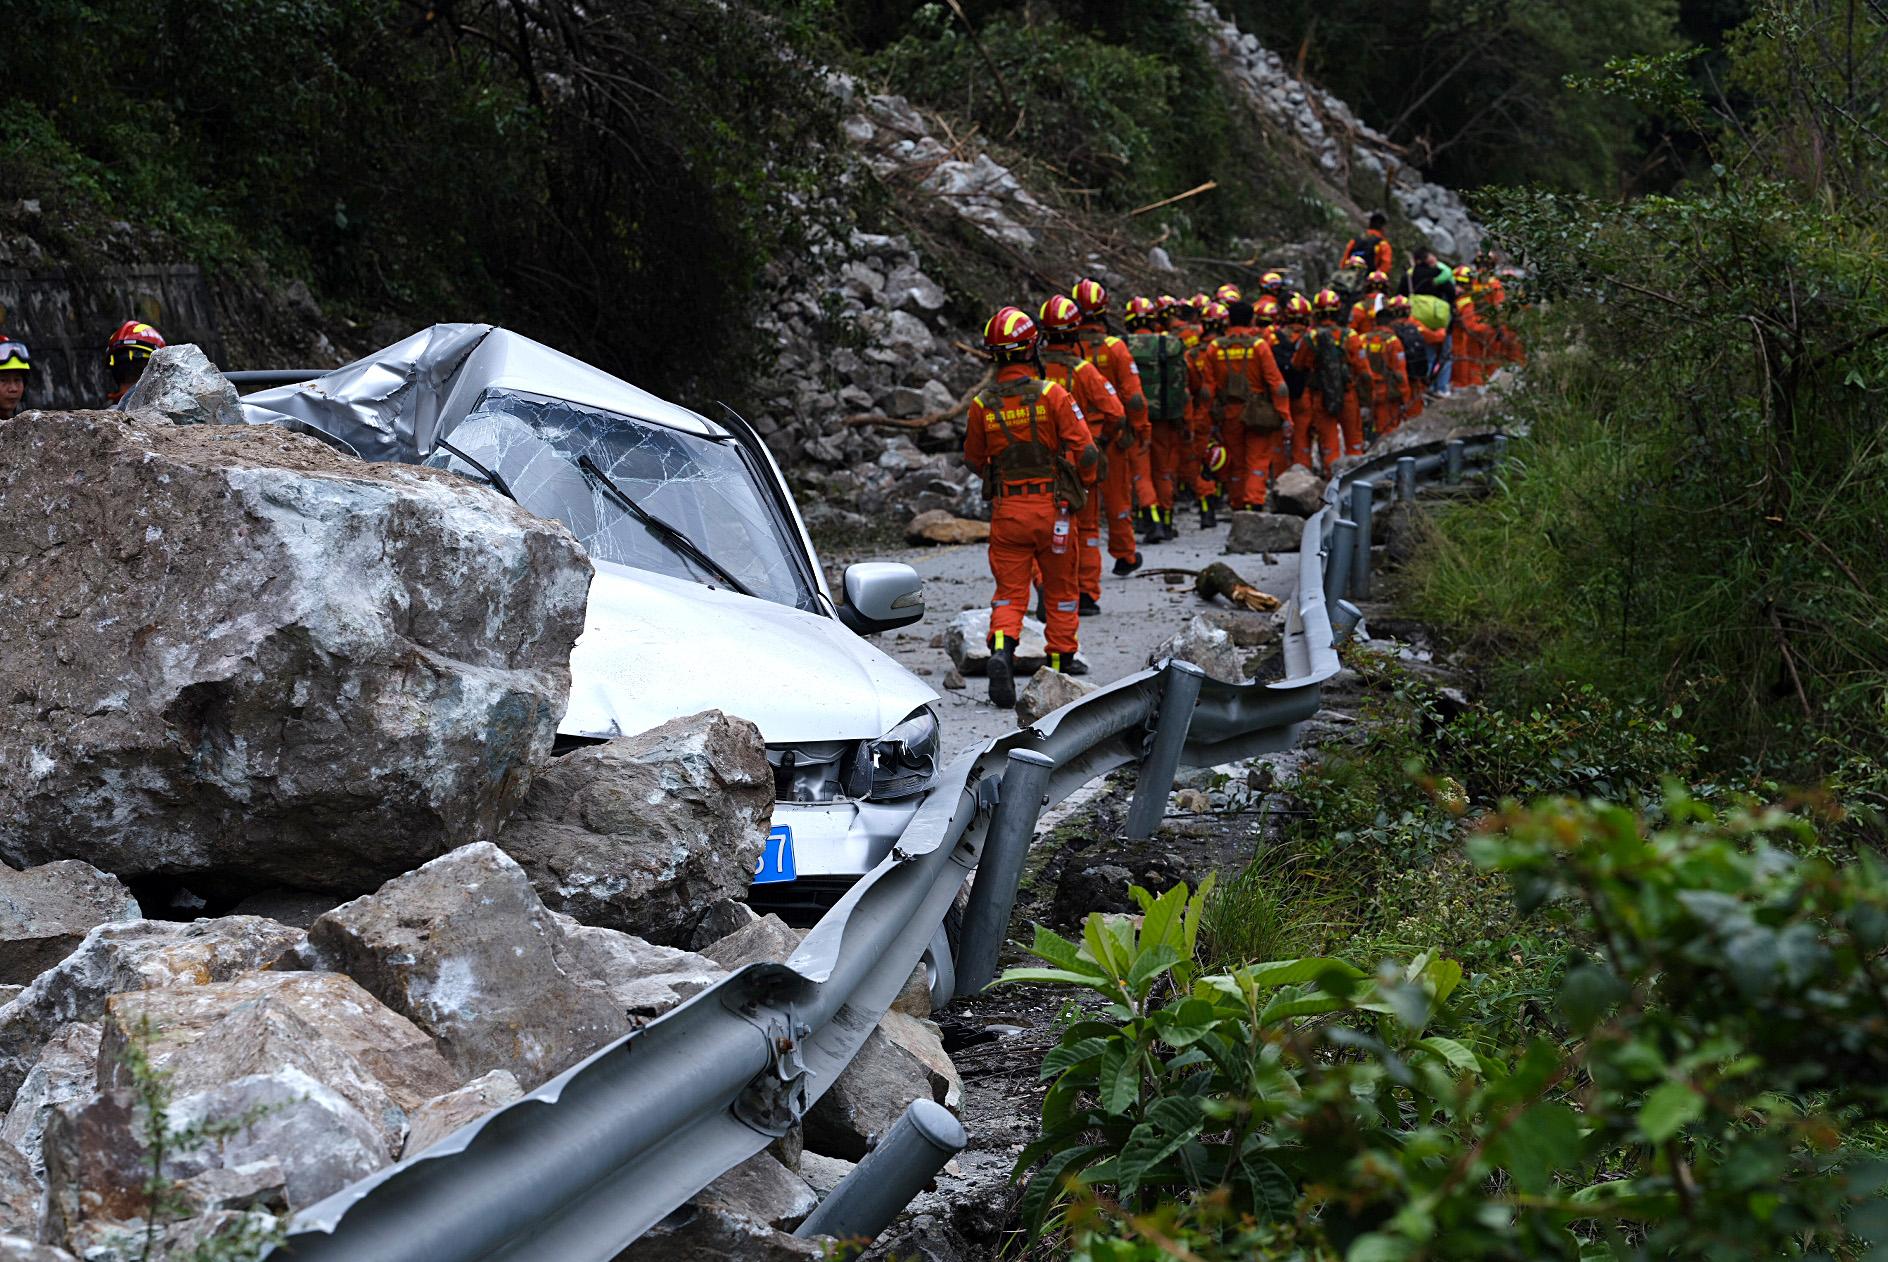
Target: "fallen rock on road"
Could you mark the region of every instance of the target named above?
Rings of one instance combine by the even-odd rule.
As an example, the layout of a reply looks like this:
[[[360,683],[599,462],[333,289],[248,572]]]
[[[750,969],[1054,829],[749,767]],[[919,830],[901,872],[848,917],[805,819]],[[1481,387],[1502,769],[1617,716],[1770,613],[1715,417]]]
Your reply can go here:
[[[1073,677],[1045,666],[1033,673],[1018,697],[1015,709],[1020,726],[1030,726],[1048,714],[1096,690],[1096,686],[1082,678]]]
[[[1229,554],[1247,554],[1277,552],[1295,552],[1299,550],[1305,523],[1303,519],[1288,514],[1237,511],[1231,514],[1229,532],[1224,551]]]

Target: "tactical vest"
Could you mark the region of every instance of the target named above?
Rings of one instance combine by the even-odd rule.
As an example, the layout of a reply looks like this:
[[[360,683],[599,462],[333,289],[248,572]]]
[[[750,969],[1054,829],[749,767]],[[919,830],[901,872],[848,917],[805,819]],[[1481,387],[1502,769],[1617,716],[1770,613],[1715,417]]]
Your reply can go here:
[[[1047,443],[1042,437],[1041,422],[1048,394],[1058,384],[1044,378],[1022,378],[1009,382],[999,382],[977,395],[975,401],[986,410],[985,431],[1000,431],[1008,442],[992,458],[990,482],[992,498],[1013,492],[1005,490],[1008,484],[1051,483],[1055,492],[1068,502],[1072,511],[1079,511],[1085,504],[1086,494],[1076,467],[1055,448],[1053,430]]]
[[[1222,398],[1228,402],[1236,402],[1243,406],[1250,396],[1250,385],[1247,373],[1247,362],[1261,338],[1255,334],[1223,335],[1216,341],[1217,355],[1227,363],[1227,377]]]
[[[1401,343],[1394,330],[1379,327],[1365,336],[1364,344],[1365,354],[1378,388],[1392,396],[1396,391],[1393,347],[1400,347]]]

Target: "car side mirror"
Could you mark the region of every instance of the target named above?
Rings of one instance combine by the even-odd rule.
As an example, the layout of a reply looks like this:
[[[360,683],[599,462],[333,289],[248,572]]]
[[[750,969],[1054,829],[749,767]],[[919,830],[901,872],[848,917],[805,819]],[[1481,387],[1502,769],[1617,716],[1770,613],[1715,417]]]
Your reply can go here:
[[[843,580],[844,603],[836,609],[837,618],[856,634],[865,635],[896,629],[920,621],[925,613],[922,579],[911,566],[899,563],[881,562],[862,562],[847,567]]]

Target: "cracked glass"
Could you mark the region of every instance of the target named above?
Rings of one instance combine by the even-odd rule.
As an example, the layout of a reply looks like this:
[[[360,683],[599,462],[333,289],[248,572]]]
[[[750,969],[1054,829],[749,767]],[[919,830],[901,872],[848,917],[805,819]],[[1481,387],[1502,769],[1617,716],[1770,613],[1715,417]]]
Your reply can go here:
[[[818,608],[795,547],[746,453],[734,440],[697,435],[562,400],[494,388],[439,443],[426,462],[502,491],[532,513],[564,522],[593,558],[714,587],[739,590],[782,605],[813,611]],[[624,501],[633,501],[650,522]]]

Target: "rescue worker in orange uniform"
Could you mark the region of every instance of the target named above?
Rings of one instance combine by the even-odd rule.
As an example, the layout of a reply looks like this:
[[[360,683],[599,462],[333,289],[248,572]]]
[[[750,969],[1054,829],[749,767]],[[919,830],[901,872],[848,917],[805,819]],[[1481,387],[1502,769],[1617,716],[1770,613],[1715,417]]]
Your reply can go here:
[[[1113,573],[1120,577],[1134,572],[1142,563],[1134,527],[1136,502],[1152,503],[1150,450],[1151,432],[1146,403],[1131,351],[1122,339],[1107,332],[1105,320],[1109,300],[1105,287],[1095,279],[1078,280],[1071,295],[1083,317],[1077,334],[1083,357],[1094,364],[1114,387],[1126,411],[1127,424],[1105,448],[1107,471],[1103,484],[1109,553],[1115,558]]]
[[[1262,274],[1259,286],[1260,294],[1273,299],[1282,312],[1290,296],[1290,290],[1285,278],[1280,271],[1270,270]]]
[[[1455,362],[1451,386],[1482,387],[1487,381],[1486,360],[1487,348],[1494,338],[1494,331],[1478,313],[1472,293],[1473,271],[1468,265],[1462,265],[1454,271],[1458,294],[1455,303],[1455,318],[1451,325],[1452,351]]]
[[[1424,336],[1426,329],[1412,317],[1408,295],[1392,294],[1386,298],[1379,324],[1397,334],[1404,352],[1408,392],[1402,409],[1401,420],[1406,421],[1421,415],[1423,411],[1427,384],[1433,362]]]
[[[1363,295],[1351,306],[1348,321],[1350,329],[1361,335],[1368,333],[1375,323],[1390,285],[1390,279],[1387,273],[1376,270],[1366,277]]]
[[[105,351],[106,364],[111,383],[107,396],[108,405],[116,405],[139,379],[154,352],[166,345],[165,339],[151,324],[128,319],[111,335]]]
[[[1291,426],[1291,408],[1287,388],[1263,334],[1255,324],[1253,306],[1241,300],[1228,305],[1228,329],[1216,342],[1208,364],[1209,388],[1216,407],[1221,443],[1227,454],[1227,499],[1234,509],[1264,507],[1276,450]]]
[[[1339,455],[1361,455],[1364,448],[1358,401],[1360,390],[1368,391],[1369,368],[1362,356],[1362,339],[1343,325],[1342,301],[1334,290],[1324,289],[1312,301],[1316,322],[1295,353],[1294,364],[1310,373],[1305,395],[1310,401],[1311,425],[1320,447],[1321,474],[1328,476]]]
[[[1380,271],[1387,275],[1391,273],[1393,262],[1393,249],[1383,230],[1387,223],[1387,217],[1379,210],[1369,216],[1365,233],[1348,241],[1340,258],[1340,267],[1355,260],[1365,272]]]
[[[1292,292],[1284,302],[1273,337],[1274,353],[1286,382],[1292,409],[1292,430],[1289,446],[1291,462],[1309,469],[1313,464],[1311,455],[1313,444],[1311,404],[1307,394],[1309,375],[1297,362],[1297,351],[1308,335],[1313,316],[1310,301],[1300,293]]]
[[[1287,386],[1287,403],[1290,408],[1289,388],[1290,382],[1289,367],[1290,353],[1280,357],[1279,349],[1280,330],[1278,326],[1282,311],[1279,303],[1270,294],[1262,294],[1253,305],[1253,321],[1261,337],[1261,350],[1272,358]],[[1294,434],[1295,424],[1286,424],[1273,447],[1270,474],[1273,481],[1289,466],[1291,458],[1291,444]]]
[[[997,365],[994,383],[977,395],[968,408],[964,458],[981,475],[993,508],[988,560],[996,583],[990,618],[989,695],[992,703],[1007,709],[1015,704],[1015,646],[1020,637],[1032,576],[1039,571],[1047,598],[1046,642],[1049,668],[1076,673],[1079,623],[1073,519],[1083,500],[1079,468],[1094,459],[1091,434],[1071,393],[1039,375],[1037,323],[1020,309],[1005,306],[986,325],[983,342]]]
[[[1125,424],[1125,410],[1116,390],[1095,365],[1082,358],[1078,332],[1081,314],[1071,298],[1056,294],[1043,303],[1038,316],[1042,340],[1040,360],[1044,378],[1070,391],[1082,413],[1096,447],[1094,460],[1083,469],[1087,498],[1076,518],[1078,560],[1077,564],[1078,612],[1083,616],[1100,614],[1102,478],[1106,462],[1102,455]]]
[[[24,342],[0,332],[0,420],[9,420],[18,414],[32,367],[30,350]]]
[[[1195,417],[1191,454],[1195,472],[1194,489],[1199,501],[1201,529],[1216,528],[1216,504],[1221,493],[1218,479],[1224,472],[1224,450],[1218,439],[1217,424],[1210,386],[1210,364],[1218,339],[1225,334],[1229,312],[1224,305],[1201,294],[1195,296],[1201,303],[1201,339],[1189,356],[1189,381],[1194,393]]]
[[[1367,384],[1370,396],[1361,403],[1368,410],[1364,418],[1364,433],[1367,441],[1392,433],[1401,425],[1410,391],[1406,358],[1401,339],[1386,319],[1380,322],[1373,317],[1370,328],[1357,334],[1362,340],[1363,356],[1369,370]]]
[[[1135,358],[1152,429],[1151,470],[1154,485],[1153,524],[1146,538],[1153,542],[1177,538],[1172,518],[1182,453],[1187,445],[1188,378],[1185,347],[1181,339],[1163,330],[1163,314],[1157,301],[1138,296],[1128,302],[1125,313],[1129,347]]]

